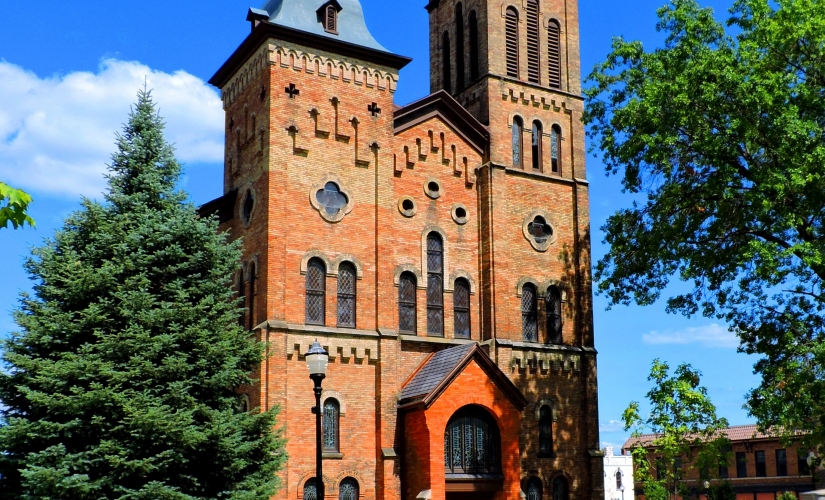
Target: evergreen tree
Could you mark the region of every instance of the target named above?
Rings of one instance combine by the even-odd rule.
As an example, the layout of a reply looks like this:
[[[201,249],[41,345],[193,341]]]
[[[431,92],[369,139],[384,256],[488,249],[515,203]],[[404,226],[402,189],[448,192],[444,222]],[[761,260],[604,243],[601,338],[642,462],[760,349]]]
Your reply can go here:
[[[276,474],[285,458],[282,436],[274,429],[277,411],[243,412],[238,388],[251,383],[249,374],[262,360],[263,347],[237,324],[238,306],[229,283],[240,259],[239,245],[218,232],[216,220],[198,218],[195,208],[175,186],[181,171],[172,147],[164,141],[162,124],[149,93],[143,90],[117,143],[104,204],[87,200],[43,246],[25,263],[34,285],[34,295],[23,295],[15,318],[21,330],[4,342],[3,358],[8,368],[0,376],[3,425],[0,429],[0,499],[266,499],[279,486]]]

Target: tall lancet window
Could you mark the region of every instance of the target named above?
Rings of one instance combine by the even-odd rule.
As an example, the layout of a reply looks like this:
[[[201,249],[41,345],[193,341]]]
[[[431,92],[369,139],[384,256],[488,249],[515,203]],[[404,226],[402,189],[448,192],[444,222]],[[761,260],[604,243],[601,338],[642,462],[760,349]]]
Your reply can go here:
[[[557,89],[561,89],[561,29],[559,23],[555,20],[548,21],[548,50],[549,82],[549,86]]]
[[[464,65],[466,59],[465,54],[464,31],[464,27],[463,8],[460,2],[456,7],[455,15],[456,19],[456,46],[455,50],[456,54],[456,92],[460,92],[465,87],[465,69]]]
[[[528,81],[534,83],[540,83],[539,42],[539,5],[538,0],[527,0],[526,16],[527,22],[527,47],[528,69]]]
[[[443,238],[437,233],[433,232],[428,235],[427,240],[427,268],[428,272],[427,295],[427,333],[431,336],[444,336],[443,281],[443,271],[444,267]]]
[[[471,11],[469,15],[469,53],[470,59],[469,63],[470,71],[470,78],[471,82],[475,81],[479,76],[479,49],[478,28],[477,15],[475,11]]]
[[[513,118],[512,131],[512,141],[513,163],[513,167],[522,167],[523,163],[522,147],[523,135],[523,120],[517,116]]]
[[[449,93],[452,93],[451,70],[451,51],[450,46],[449,33],[445,31],[442,37],[442,67],[443,89]]]
[[[542,167],[542,141],[543,129],[541,123],[538,121],[534,121],[532,128],[532,166],[534,170],[540,170]]]
[[[514,7],[508,7],[505,14],[506,20],[505,39],[506,37],[506,62],[507,76],[515,78],[519,78],[519,46],[518,23],[518,13]]]
[[[557,174],[561,172],[560,154],[561,148],[560,142],[561,140],[561,130],[558,125],[554,125],[551,130],[551,168],[552,172]]]

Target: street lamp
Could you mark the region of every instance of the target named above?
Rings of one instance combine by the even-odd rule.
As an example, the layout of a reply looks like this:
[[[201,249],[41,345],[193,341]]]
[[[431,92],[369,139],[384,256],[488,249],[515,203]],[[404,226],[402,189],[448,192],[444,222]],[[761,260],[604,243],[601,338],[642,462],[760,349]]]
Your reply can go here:
[[[326,375],[329,358],[328,352],[324,349],[316,339],[307,353],[306,358],[307,366],[310,373],[310,377],[314,384],[315,405],[312,410],[316,417],[316,498],[320,499],[324,499],[324,488],[322,468],[322,449],[321,426],[321,418],[322,414],[321,403],[322,388],[321,384]]]
[[[624,500],[624,492],[625,488],[623,483],[622,485],[619,486],[618,490],[621,492],[622,496],[622,500]]]
[[[704,487],[706,491],[706,495],[708,499],[708,500],[712,500],[711,497],[709,488],[710,486],[710,482],[707,480],[705,480],[703,484]]]

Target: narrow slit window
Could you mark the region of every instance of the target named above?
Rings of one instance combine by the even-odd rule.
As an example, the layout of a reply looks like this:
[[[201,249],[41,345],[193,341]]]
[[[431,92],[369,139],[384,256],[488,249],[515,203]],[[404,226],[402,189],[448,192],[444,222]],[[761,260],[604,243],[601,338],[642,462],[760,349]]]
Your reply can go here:
[[[466,58],[465,54],[464,31],[464,27],[463,8],[460,2],[456,7],[455,15],[456,19],[456,46],[455,50],[456,54],[456,84],[457,82],[456,92],[460,92],[465,87],[465,68],[464,66]]]
[[[532,166],[534,170],[541,170],[542,164],[542,143],[543,129],[541,123],[538,121],[534,121],[532,129]]]
[[[569,496],[568,487],[568,483],[565,477],[561,476],[557,476],[553,483],[553,500],[568,500]]]
[[[513,167],[522,167],[523,156],[522,154],[523,122],[520,117],[516,116],[513,120],[512,129],[512,141],[513,163]]]
[[[470,338],[471,333],[470,322],[470,286],[466,279],[461,278],[456,280],[453,293],[454,305],[455,337],[464,338]]]
[[[339,266],[338,279],[338,293],[337,297],[338,317],[338,327],[353,328],[356,326],[356,285],[357,279],[355,266],[349,262],[344,262]]]
[[[239,314],[238,322],[241,327],[245,327],[246,315],[246,304],[245,283],[243,270],[240,270],[238,278],[238,296],[240,304],[241,310]]]
[[[449,33],[445,31],[442,37],[442,68],[443,88],[447,93],[452,93],[451,70],[451,55]]]
[[[328,452],[339,452],[339,423],[340,407],[338,401],[332,398],[328,398],[324,403],[323,408],[322,434],[323,444],[323,451]]]
[[[523,286],[522,293],[522,302],[523,340],[526,342],[538,342],[537,313],[537,291],[535,285],[527,283]]]
[[[548,24],[548,52],[549,86],[557,89],[561,89],[561,31],[559,23],[555,20],[551,20]]]
[[[248,330],[252,331],[256,325],[256,311],[255,307],[256,285],[256,266],[251,263],[249,274],[249,295]]]
[[[308,263],[306,277],[306,310],[305,315],[307,324],[325,325],[325,294],[326,268],[325,264],[321,259],[313,258]]]
[[[506,62],[507,76],[515,78],[519,78],[519,54],[518,13],[514,7],[508,7],[505,14],[506,18],[506,27],[505,31],[506,43]]]
[[[558,125],[554,125],[551,130],[551,169],[553,173],[558,174],[561,172],[560,152],[561,148],[560,144],[561,138],[561,130]]]
[[[526,9],[527,31],[527,48],[528,70],[528,81],[532,83],[540,83],[540,65],[539,60],[540,56],[539,43],[539,7],[538,0],[528,0]]]
[[[438,233],[430,233],[427,238],[427,265],[428,273],[427,296],[427,332],[429,336],[444,336],[443,283],[443,241],[441,237]]]
[[[325,20],[325,31],[333,34],[337,34],[338,32],[337,28],[338,12],[334,5],[329,5],[326,7]]]
[[[562,344],[562,316],[561,305],[562,303],[560,290],[554,286],[548,288],[545,300],[546,307],[548,343],[553,344]]]
[[[552,408],[548,405],[544,405],[540,408],[539,415],[539,452],[540,456],[547,456],[552,455],[553,451],[552,420]]]
[[[405,272],[401,274],[399,284],[399,331],[407,333],[416,333],[416,322],[417,310],[416,303],[417,281],[415,275],[410,272]]]

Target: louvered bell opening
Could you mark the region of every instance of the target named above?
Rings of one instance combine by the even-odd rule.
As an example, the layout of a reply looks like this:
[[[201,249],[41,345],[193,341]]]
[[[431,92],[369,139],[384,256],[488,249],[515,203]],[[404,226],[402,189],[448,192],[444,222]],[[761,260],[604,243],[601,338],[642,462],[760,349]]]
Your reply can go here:
[[[561,89],[561,58],[560,35],[560,27],[555,21],[551,21],[548,26],[548,55],[549,77],[549,86],[555,88]]]
[[[331,5],[326,8],[326,31],[333,33],[337,33],[337,12],[334,6]]]
[[[506,11],[506,57],[507,75],[515,78],[519,78],[518,35],[518,16],[515,10],[511,8]]]
[[[527,10],[527,44],[528,66],[528,81],[534,83],[540,83],[539,43],[539,15],[537,1],[528,1]]]

